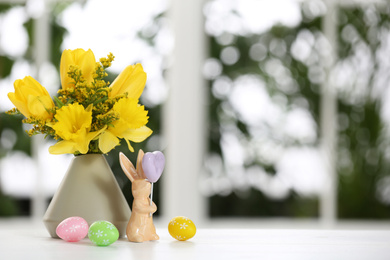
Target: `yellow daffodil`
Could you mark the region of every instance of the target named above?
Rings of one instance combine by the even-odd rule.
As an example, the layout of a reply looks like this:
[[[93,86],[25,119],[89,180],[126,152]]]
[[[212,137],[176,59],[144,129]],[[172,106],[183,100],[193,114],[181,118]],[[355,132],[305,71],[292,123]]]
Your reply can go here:
[[[140,106],[137,99],[131,98],[122,98],[113,106],[113,110],[118,116],[119,114],[119,119],[111,123],[113,126],[108,127],[99,137],[99,148],[103,153],[107,153],[116,146],[120,143],[119,137],[125,139],[128,145],[129,151],[134,151],[133,147],[130,145],[130,141],[137,142],[141,142],[143,141],[152,134],[152,130],[145,126],[148,121],[147,111],[144,108],[144,106]]]
[[[57,111],[55,117],[57,121],[52,127],[57,135],[63,139],[48,149],[51,154],[56,154],[73,153],[78,152],[82,154],[86,154],[89,149],[89,143],[102,132],[104,128],[99,131],[93,132],[89,132],[91,127],[92,119],[92,106],[90,106],[86,109],[80,104],[75,103],[70,105],[64,106]]]
[[[53,118],[52,112],[49,111],[54,107],[54,103],[50,96],[48,92],[40,83],[30,76],[26,76],[23,80],[19,79],[14,82],[15,93],[12,92],[8,93],[8,97],[18,110],[27,118],[32,117],[42,120],[47,120]]]
[[[6,113],[15,114],[21,113],[27,117],[23,122],[34,126],[28,131],[28,135],[43,134],[52,136],[59,141],[48,149],[51,154],[73,153],[74,155],[92,153],[107,153],[120,143],[121,139],[125,140],[130,151],[135,151],[129,142],[142,142],[152,134],[152,130],[146,126],[148,119],[148,112],[139,103],[139,99],[145,87],[147,77],[141,64],[130,65],[123,70],[111,85],[104,79],[108,76],[106,69],[110,67],[115,57],[110,53],[96,62],[94,54],[91,50],[77,49],[73,50],[65,50],[61,56],[60,73],[62,87],[59,91],[54,103],[46,89],[39,84],[36,80],[29,76],[21,80],[16,80],[14,84],[15,90],[7,95],[16,107]]]
[[[76,66],[80,69],[82,74],[84,78],[87,82],[93,82],[93,75],[95,71],[96,66],[96,62],[95,57],[93,53],[90,49],[87,51],[79,48],[74,50],[64,50],[62,54],[60,66],[60,73],[62,88],[66,89],[74,87],[73,80],[68,75],[69,69],[71,65]]]
[[[111,85],[110,88],[111,88],[110,97],[115,97],[124,93],[128,93],[127,97],[135,99],[139,99],[144,89],[146,81],[146,75],[141,64],[131,65],[126,67],[118,76]]]

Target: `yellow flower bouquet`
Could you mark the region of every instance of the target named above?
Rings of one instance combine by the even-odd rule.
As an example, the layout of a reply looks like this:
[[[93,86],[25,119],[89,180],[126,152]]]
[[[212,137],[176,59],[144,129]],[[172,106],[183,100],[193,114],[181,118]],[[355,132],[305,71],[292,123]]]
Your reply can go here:
[[[120,144],[120,139],[124,139],[127,143],[129,150],[135,151],[129,142],[141,142],[151,135],[152,130],[146,126],[148,119],[148,111],[138,102],[145,86],[146,76],[141,64],[131,65],[125,68],[111,84],[103,79],[108,75],[106,71],[114,59],[112,53],[96,62],[94,54],[91,50],[75,49],[77,50],[66,50],[62,53],[60,68],[61,88],[58,92],[58,97],[51,98],[48,92],[40,83],[30,76],[15,81],[14,86],[15,92],[9,92],[8,97],[16,107],[7,113],[14,114],[22,113],[26,118],[22,122],[34,125],[28,132],[29,135],[42,134],[53,137],[58,142],[49,148],[50,154],[76,154],[107,153]]]

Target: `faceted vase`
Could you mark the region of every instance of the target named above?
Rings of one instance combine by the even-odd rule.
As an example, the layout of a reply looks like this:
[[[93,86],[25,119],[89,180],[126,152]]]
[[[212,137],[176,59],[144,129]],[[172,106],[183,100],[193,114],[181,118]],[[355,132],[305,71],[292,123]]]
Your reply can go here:
[[[70,166],[52,200],[44,216],[43,221],[52,238],[57,238],[56,231],[58,224],[68,217],[78,216],[83,218],[87,221],[89,226],[96,221],[102,220],[109,221],[117,227],[120,237],[126,236],[126,227],[131,213],[130,208],[104,156],[100,154],[87,154],[83,155],[75,156],[71,162]]]

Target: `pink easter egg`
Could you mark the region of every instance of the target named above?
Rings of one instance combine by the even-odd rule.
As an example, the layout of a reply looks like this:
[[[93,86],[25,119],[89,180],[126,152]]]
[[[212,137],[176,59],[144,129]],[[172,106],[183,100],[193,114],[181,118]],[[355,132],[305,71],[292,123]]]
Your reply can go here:
[[[80,217],[69,217],[61,222],[57,227],[56,230],[56,234],[62,239],[68,242],[75,242],[79,241],[85,237],[87,235],[89,227],[87,221]]]

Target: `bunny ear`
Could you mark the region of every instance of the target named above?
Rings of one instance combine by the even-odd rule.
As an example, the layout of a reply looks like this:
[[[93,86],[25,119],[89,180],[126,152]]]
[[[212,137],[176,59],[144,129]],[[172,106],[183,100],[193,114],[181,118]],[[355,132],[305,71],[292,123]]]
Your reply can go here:
[[[142,162],[144,155],[144,153],[142,149],[140,149],[138,154],[136,167],[138,176],[142,179],[146,179],[146,177],[143,170],[142,166]]]
[[[120,164],[122,169],[126,175],[130,180],[132,182],[137,179],[139,179],[137,172],[130,160],[121,152],[120,152],[119,156]]]

